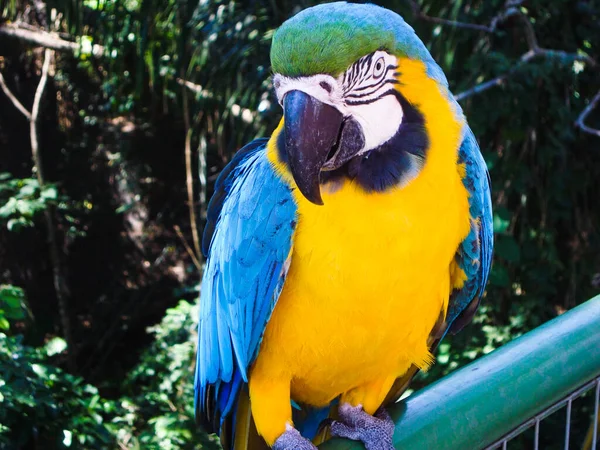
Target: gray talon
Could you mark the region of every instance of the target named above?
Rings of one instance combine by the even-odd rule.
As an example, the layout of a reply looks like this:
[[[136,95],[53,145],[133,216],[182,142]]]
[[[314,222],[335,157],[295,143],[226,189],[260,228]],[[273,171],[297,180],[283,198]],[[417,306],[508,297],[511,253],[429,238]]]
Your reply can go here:
[[[372,416],[366,413],[361,406],[353,407],[347,403],[339,407],[340,421],[333,421],[330,427],[331,433],[333,436],[346,438],[363,442],[367,450],[394,450],[393,441],[394,427],[394,423],[385,409],[381,408]]]
[[[311,441],[301,436],[301,434],[294,428],[289,425],[286,425],[286,430],[275,442],[272,447],[272,450],[315,450],[318,448],[313,445]]]

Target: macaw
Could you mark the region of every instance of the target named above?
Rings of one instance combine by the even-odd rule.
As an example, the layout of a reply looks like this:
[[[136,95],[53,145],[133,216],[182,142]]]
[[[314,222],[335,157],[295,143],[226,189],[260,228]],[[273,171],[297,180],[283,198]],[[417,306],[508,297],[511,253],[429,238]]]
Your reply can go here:
[[[284,116],[272,135],[243,146],[219,176],[210,205],[202,244],[207,260],[201,287],[199,334],[195,380],[197,416],[219,434],[225,449],[272,448],[276,450],[315,449],[319,422],[326,418],[328,434],[362,441],[368,450],[392,450],[394,425],[383,406],[398,399],[413,375],[433,363],[432,353],[446,332],[456,332],[471,320],[483,293],[491,263],[493,240],[489,175],[478,144],[449,88],[445,75],[411,27],[396,13],[375,5],[337,2],[307,8],[284,23],[274,34],[271,47],[272,83]]]

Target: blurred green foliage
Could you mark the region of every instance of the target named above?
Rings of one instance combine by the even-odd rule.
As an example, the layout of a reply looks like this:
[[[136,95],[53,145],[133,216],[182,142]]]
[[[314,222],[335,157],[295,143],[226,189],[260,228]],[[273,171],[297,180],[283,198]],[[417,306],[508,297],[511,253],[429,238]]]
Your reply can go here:
[[[24,228],[33,227],[40,214],[45,211],[51,206],[58,209],[66,226],[66,234],[73,237],[86,235],[79,225],[79,221],[71,214],[86,214],[92,206],[87,202],[75,202],[65,195],[59,193],[58,187],[54,184],[47,184],[41,189],[37,178],[17,178],[8,173],[0,173],[0,227],[5,227],[10,232],[18,232]]]
[[[212,439],[201,433],[194,420],[193,383],[196,333],[198,313],[198,307],[181,300],[177,307],[168,310],[162,322],[148,329],[153,336],[154,341],[141,355],[139,364],[133,369],[123,383],[123,391],[128,400],[122,400],[122,405],[126,412],[118,419],[122,423],[126,423],[130,430],[121,429],[118,434],[120,442],[127,441],[132,448],[153,448],[170,450],[179,449],[218,448]]]
[[[198,314],[197,307],[183,300],[176,307],[168,310],[162,322],[148,329],[155,341],[142,353],[139,363],[122,383],[122,396],[117,400],[102,398],[97,388],[55,366],[56,356],[65,351],[66,345],[63,339],[56,337],[47,342],[43,347],[33,348],[23,344],[21,336],[8,336],[0,331],[0,448],[12,449],[34,445],[43,448],[104,448],[185,449],[219,449],[214,439],[201,432],[193,419],[193,377],[195,354],[195,340]],[[15,298],[22,302],[22,291],[11,286],[1,286],[0,291],[0,305],[14,303]],[[19,314],[8,318],[20,319]]]
[[[255,137],[268,135],[280,118],[281,110],[271,92],[269,50],[272,31],[288,17],[316,1],[159,0],[47,0],[46,10],[56,9],[55,27],[82,46],[74,55],[58,53],[42,120],[41,147],[50,183],[41,191],[31,172],[27,125],[0,93],[0,145],[10,150],[0,164],[0,284],[0,363],[0,449],[36,444],[41,448],[213,448],[214,442],[198,430],[193,421],[193,384],[197,273],[172,230],[173,224],[188,224],[183,171],[184,118],[190,118],[194,180],[201,217],[217,175],[238,148]],[[506,2],[502,0],[417,1],[416,5],[428,16],[470,24],[489,25],[512,3],[521,14],[499,21],[493,33],[419,19],[407,0],[384,0],[374,2],[400,12],[417,31],[445,72],[455,94],[510,71],[510,77],[496,87],[460,101],[479,142],[493,182],[495,258],[486,295],[472,325],[441,344],[436,364],[413,384],[414,390],[483,355],[598,293],[600,286],[600,209],[598,205],[600,155],[598,138],[578,130],[573,124],[600,87],[598,69],[572,55],[588,55],[599,61],[600,5],[593,0]],[[65,266],[73,273],[69,280],[75,296],[71,313],[78,348],[64,349],[59,339],[54,293],[40,288],[49,273],[43,224],[35,219],[49,206],[56,207]],[[26,106],[32,102],[40,56],[27,45],[2,40],[0,70]],[[27,0],[0,0],[0,21],[41,24],[33,1]],[[566,51],[519,63],[529,48],[524,20],[531,24],[540,47]],[[79,374],[62,371],[65,351],[78,352]],[[91,56],[92,45],[104,46],[102,57]],[[596,111],[587,118],[590,126],[600,127]],[[143,334],[148,325],[158,323],[150,329],[151,342]],[[172,308],[182,295],[189,299]],[[160,313],[143,315],[154,306]],[[118,250],[102,253],[111,244]],[[37,255],[24,261],[22,254]]]
[[[0,206],[0,224],[5,224],[9,231],[16,231],[22,227],[29,227],[34,225],[34,217],[45,209],[48,203],[57,200],[57,190],[55,186],[47,186],[41,190],[37,179],[33,178],[18,179],[14,178],[8,173],[0,173]]]
[[[116,405],[99,397],[97,388],[85,383],[80,377],[73,376],[54,366],[51,362],[52,356],[62,351],[67,346],[61,338],[53,338],[44,347],[34,348],[24,345],[21,336],[8,336],[0,331],[0,448],[13,449],[34,445],[40,448],[114,448],[116,427],[111,425],[106,418],[115,414]]]
[[[23,320],[26,316],[27,306],[25,300],[25,296],[22,289],[11,285],[0,285],[0,331],[5,331],[9,329],[11,320]]]

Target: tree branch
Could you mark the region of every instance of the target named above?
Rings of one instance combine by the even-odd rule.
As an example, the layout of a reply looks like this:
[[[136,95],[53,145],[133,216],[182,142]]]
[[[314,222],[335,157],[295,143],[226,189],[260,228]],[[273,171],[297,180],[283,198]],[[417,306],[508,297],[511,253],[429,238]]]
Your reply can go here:
[[[52,206],[48,205],[44,210],[44,215],[48,232],[48,241],[53,274],[53,282],[58,303],[59,309],[59,313],[65,339],[69,348],[68,357],[68,364],[71,371],[75,371],[75,350],[72,335],[68,310],[68,302],[66,292],[66,282],[61,267],[61,261],[59,248],[56,236],[56,229],[54,223]],[[43,190],[46,184],[43,169],[39,147],[38,139],[37,124],[41,101],[47,82],[50,63],[54,54],[53,50],[46,48],[44,55],[44,59],[40,81],[35,92],[33,104],[30,119],[30,136],[33,162],[37,177],[40,190]]]
[[[190,122],[189,111],[188,95],[187,91],[188,87],[182,83],[183,114],[185,131],[185,149],[184,147],[185,157],[186,183],[188,202],[188,206],[193,243],[195,251],[195,257],[196,265],[200,271],[199,261],[201,257],[200,243],[195,208],[194,198],[193,177],[192,172],[191,143],[192,131]],[[181,78],[183,78],[183,67],[181,70]]]
[[[414,16],[418,19],[429,22],[453,27],[457,28],[461,28],[490,33],[495,32],[498,23],[507,17],[505,11],[497,15],[490,23],[490,25],[482,25],[445,19],[438,17],[430,16],[423,12],[416,0],[407,0]]]
[[[179,226],[175,224],[174,229],[177,235],[181,241],[189,256],[191,257],[192,261],[200,273],[201,269],[201,264],[195,254],[191,247],[190,247],[181,230]]]
[[[600,90],[590,102],[588,105],[579,116],[575,123],[575,126],[580,128],[584,132],[600,137],[600,130],[589,127],[584,122],[587,117],[591,112],[597,105],[600,100]]]
[[[0,27],[0,36],[18,39],[31,44],[58,51],[73,53],[79,52],[83,49],[80,44],[67,40],[61,39],[55,34],[40,30],[34,31],[30,29],[17,26],[10,24],[2,24]],[[91,54],[96,57],[102,56],[104,52],[104,47],[100,45],[94,44],[91,48]]]
[[[212,98],[212,94],[200,85],[184,79],[182,78],[176,78],[176,80],[179,85],[187,87],[191,91],[195,93],[204,98]]]
[[[40,187],[42,190],[45,182],[39,153],[38,137],[37,132],[37,122],[41,100],[47,81],[50,62],[53,55],[53,51],[47,48],[44,53],[44,60],[40,80],[35,92],[30,118],[30,135],[33,159],[36,167],[37,176]]]
[[[590,56],[567,52],[562,50],[548,49],[540,47],[535,32],[533,25],[527,16],[517,7],[524,1],[520,0],[507,0],[503,10],[490,21],[490,25],[481,25],[456,21],[430,16],[424,13],[416,0],[407,0],[412,10],[414,16],[418,19],[443,25],[491,33],[496,31],[498,24],[513,16],[517,16],[523,25],[526,40],[529,50],[520,57],[516,65],[507,72],[492,79],[481,83],[455,96],[456,101],[461,101],[471,96],[479,94],[496,86],[500,86],[520,68],[525,64],[536,58],[542,57],[551,59],[583,61],[596,68],[598,63]],[[594,98],[576,121],[576,125],[584,131],[599,136],[600,131],[586,126],[583,121],[600,100],[600,92]]]
[[[564,60],[569,59],[579,61],[584,61],[593,67],[597,66],[596,60],[586,55],[582,55],[575,53],[570,53],[562,50],[548,49],[540,47],[532,24],[528,17],[514,7],[511,7],[505,11],[501,17],[506,18],[510,16],[517,15],[524,26],[525,36],[529,50],[520,57],[516,65],[507,72],[497,77],[477,85],[465,91],[455,95],[455,100],[460,101],[471,96],[485,91],[495,86],[502,85],[507,79],[513,75],[525,64],[536,58],[544,57],[543,58]]]
[[[523,65],[527,63],[537,55],[536,51],[530,50],[522,55],[519,59],[518,63],[507,72],[486,82],[481,83],[466,91],[460,93],[454,96],[457,102],[471,96],[485,91],[495,86],[503,85],[504,81],[514,74]]]
[[[207,201],[207,145],[206,136],[203,132],[199,138],[198,149],[198,174],[200,190],[199,194],[200,216],[202,223],[205,223],[207,211],[206,205]]]
[[[508,73],[497,77],[493,79],[479,84],[465,91],[455,95],[454,97],[456,101],[460,101],[466,98],[483,92],[493,87],[502,85],[509,76]]]
[[[59,313],[64,336],[69,349],[68,358],[68,364],[71,371],[75,371],[75,351],[68,312],[68,307],[66,282],[61,268],[60,253],[56,235],[56,229],[54,223],[52,206],[48,204],[44,211],[44,216],[48,233],[48,242],[53,275],[53,281],[59,309]],[[36,174],[40,191],[43,191],[46,185],[41,157],[39,149],[38,132],[37,128],[41,102],[47,82],[50,64],[54,54],[54,50],[46,48],[39,82],[35,92],[31,113],[26,109],[10,90],[0,71],[0,85],[5,93],[19,111],[28,119],[30,128],[30,140],[33,164],[33,170]]]
[[[450,20],[437,17],[432,17],[420,11],[416,16],[420,19],[426,21],[438,24],[451,26],[457,28],[471,29],[478,31],[486,32],[490,33],[494,31],[490,26],[469,23]]]
[[[10,90],[6,84],[1,71],[0,74],[0,86],[5,94],[11,101],[14,105],[27,119],[27,120],[31,120],[31,116],[30,112],[26,109],[14,95]]]
[[[539,49],[538,41],[536,36],[535,31],[531,22],[527,16],[519,11],[515,13],[524,26],[525,36],[529,49],[535,51]]]
[[[550,59],[570,59],[587,62],[594,67],[597,62],[588,56],[565,52],[560,50],[555,50],[545,49],[537,47],[536,49],[529,50],[520,57],[516,65],[507,72],[497,77],[479,84],[469,89],[454,96],[457,101],[461,101],[468,97],[485,91],[495,86],[503,85],[506,80],[512,76],[524,65],[536,58],[544,57]]]

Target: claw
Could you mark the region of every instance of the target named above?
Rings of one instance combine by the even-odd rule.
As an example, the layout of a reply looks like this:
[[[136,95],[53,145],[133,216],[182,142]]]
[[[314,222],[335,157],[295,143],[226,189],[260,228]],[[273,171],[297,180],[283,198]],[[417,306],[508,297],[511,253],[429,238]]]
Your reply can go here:
[[[372,416],[365,412],[361,405],[354,407],[347,403],[340,406],[339,411],[340,421],[333,421],[330,427],[331,433],[333,436],[346,438],[363,442],[367,450],[394,450],[393,441],[394,427],[394,423],[385,409],[381,408]]]
[[[294,428],[288,424],[286,424],[286,430],[275,442],[272,447],[272,450],[317,450],[317,447],[313,445],[311,441],[301,436],[301,434]]]

